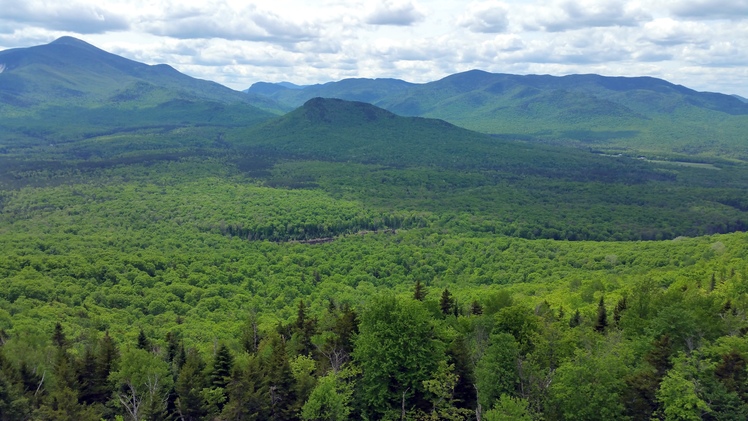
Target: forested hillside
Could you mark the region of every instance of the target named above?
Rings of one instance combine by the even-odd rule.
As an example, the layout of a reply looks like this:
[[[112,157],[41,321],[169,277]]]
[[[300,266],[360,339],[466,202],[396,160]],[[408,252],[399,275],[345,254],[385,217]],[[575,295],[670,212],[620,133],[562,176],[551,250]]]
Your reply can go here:
[[[448,76],[439,80],[422,84],[414,84],[392,79],[348,79],[324,84],[290,88],[285,86],[262,83],[254,85],[247,90],[249,94],[265,96],[289,107],[297,107],[313,97],[324,97],[367,102],[401,115],[438,118],[471,130],[513,138],[603,150],[613,153],[671,157],[691,156],[703,160],[715,157],[726,157],[746,160],[745,128],[748,123],[748,105],[735,96],[697,91],[659,79],[648,77],[606,77],[598,75],[570,75],[564,76],[495,74],[474,70]]]
[[[41,104],[24,116],[3,114],[0,125],[19,128],[0,137],[0,420],[554,420],[743,419],[748,417],[748,214],[748,168],[737,159],[712,158],[707,162],[638,159],[472,132],[438,119],[400,116],[367,103],[316,98],[279,117],[246,104],[203,97],[187,83],[179,88],[191,99],[155,103],[137,96],[124,107],[69,105],[68,112]],[[0,95],[10,89],[0,81]]]

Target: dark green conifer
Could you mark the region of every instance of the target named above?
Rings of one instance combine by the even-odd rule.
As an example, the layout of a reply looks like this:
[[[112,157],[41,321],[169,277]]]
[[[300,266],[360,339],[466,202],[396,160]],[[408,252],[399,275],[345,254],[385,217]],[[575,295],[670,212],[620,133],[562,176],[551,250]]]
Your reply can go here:
[[[607,314],[604,301],[604,297],[602,295],[599,302],[596,322],[594,326],[595,330],[600,333],[604,333],[608,325]]]
[[[440,303],[440,309],[444,315],[449,315],[454,313],[454,301],[451,294],[447,288],[445,288],[441,296]]]
[[[420,280],[417,280],[414,287],[414,299],[419,301],[423,301],[425,298],[427,294],[427,292],[424,287]]]
[[[230,380],[233,364],[233,357],[228,347],[222,342],[217,349],[213,363],[210,379],[212,387],[226,388]]]
[[[569,322],[569,326],[572,328],[579,326],[581,322],[581,315],[579,311],[580,310],[576,310],[574,314],[571,317]]]
[[[199,354],[195,349],[191,349],[186,352],[186,359],[177,377],[174,388],[177,395],[176,406],[178,413],[178,417],[184,420],[196,421],[202,419],[206,414],[204,403],[202,398],[201,391],[209,385],[204,374],[205,364]]]
[[[66,348],[67,344],[67,340],[60,322],[56,322],[54,330],[52,337],[53,344],[59,349]]]
[[[614,326],[619,327],[620,320],[623,313],[628,307],[627,299],[625,295],[618,301],[615,308],[613,317],[614,319]]]
[[[137,348],[140,349],[150,351],[150,343],[143,329],[141,327],[137,340]]]
[[[471,314],[476,315],[482,315],[483,313],[483,307],[478,300],[474,300],[471,306]]]

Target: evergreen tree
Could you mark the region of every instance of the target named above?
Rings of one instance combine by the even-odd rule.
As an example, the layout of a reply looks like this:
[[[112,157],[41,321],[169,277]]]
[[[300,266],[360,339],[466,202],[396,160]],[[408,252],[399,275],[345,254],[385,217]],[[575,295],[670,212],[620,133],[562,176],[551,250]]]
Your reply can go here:
[[[614,326],[619,327],[620,320],[623,313],[627,308],[628,306],[627,299],[625,295],[618,301],[615,308],[614,309]]]
[[[594,327],[595,330],[600,333],[604,333],[608,325],[607,312],[605,307],[604,298],[601,296],[598,306],[597,318]]]
[[[450,343],[446,353],[448,359],[447,362],[453,366],[454,373],[457,377],[453,392],[453,396],[455,405],[460,408],[475,408],[476,400],[476,391],[474,385],[475,381],[472,366],[471,352],[464,336],[459,335]]]
[[[478,300],[474,300],[471,306],[471,314],[476,315],[482,315],[483,313],[483,307]]]
[[[299,410],[300,406],[296,399],[295,384],[290,365],[287,357],[285,344],[280,336],[273,334],[265,345],[268,349],[267,358],[263,366],[265,373],[266,388],[269,395],[269,419],[274,421],[287,420],[293,418],[293,414]]]
[[[414,288],[414,299],[419,301],[423,301],[425,298],[427,294],[427,292],[419,279],[418,281],[417,279]]]
[[[52,342],[58,349],[62,349],[67,347],[67,340],[63,330],[63,328],[60,322],[56,322],[54,330],[52,337]]]
[[[167,362],[172,363],[177,355],[179,351],[179,347],[180,343],[177,337],[177,335],[172,332],[167,332],[166,339],[167,345],[166,358]]]
[[[204,374],[205,364],[199,354],[195,349],[190,349],[186,354],[186,358],[184,363],[180,370],[175,383],[174,388],[177,395],[176,406],[179,418],[184,421],[198,421],[206,414],[202,397],[201,392],[208,385]]]
[[[454,308],[455,304],[451,294],[449,290],[445,288],[441,296],[440,303],[440,309],[444,315],[449,315],[454,313]]]
[[[573,315],[571,317],[569,321],[569,326],[572,328],[579,326],[581,323],[581,315],[578,309],[577,309]]]
[[[260,358],[256,356],[251,356],[245,369],[241,370],[235,369],[232,374],[231,379],[226,389],[228,400],[221,414],[221,419],[240,421],[259,421],[269,419],[270,415],[270,398],[264,371],[260,367]]]
[[[230,380],[233,366],[233,357],[228,347],[223,343],[221,343],[218,348],[214,359],[210,376],[211,384],[213,387],[222,388],[226,388]]]
[[[315,333],[317,324],[316,319],[308,317],[305,304],[303,300],[300,300],[297,310],[297,317],[292,327],[292,334],[295,335],[298,341],[298,353],[301,355],[309,355],[313,352],[314,348],[311,340]]]
[[[143,329],[141,327],[137,340],[137,348],[143,350],[150,351],[150,343]]]

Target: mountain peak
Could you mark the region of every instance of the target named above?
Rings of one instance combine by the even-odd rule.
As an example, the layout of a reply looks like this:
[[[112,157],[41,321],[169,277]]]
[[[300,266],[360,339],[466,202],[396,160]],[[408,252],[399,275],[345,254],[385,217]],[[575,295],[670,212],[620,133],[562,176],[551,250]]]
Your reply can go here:
[[[364,122],[371,122],[383,119],[390,119],[396,117],[392,113],[368,103],[356,101],[350,101],[334,98],[326,98],[316,97],[309,100],[300,108],[309,121],[348,125],[351,124],[355,125]]]
[[[98,49],[90,44],[84,41],[74,37],[68,36],[63,36],[49,43],[49,45],[64,45],[80,47],[87,48],[91,48]]]

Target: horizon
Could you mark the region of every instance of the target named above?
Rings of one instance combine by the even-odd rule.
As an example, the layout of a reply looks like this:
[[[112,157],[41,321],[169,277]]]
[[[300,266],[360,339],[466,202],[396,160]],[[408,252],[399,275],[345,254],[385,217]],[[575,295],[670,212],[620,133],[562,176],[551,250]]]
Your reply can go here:
[[[6,2],[0,21],[0,50],[44,44],[68,34],[105,50],[147,64],[167,63],[186,75],[213,81],[241,92],[259,80],[272,83],[287,81],[301,86],[351,78],[395,78],[420,84],[472,69],[481,69],[493,73],[554,75],[587,74],[629,77],[650,76],[702,91],[748,96],[748,4],[743,0],[657,0],[645,3],[630,0],[474,1],[467,4],[453,0],[385,0],[376,2],[325,0],[312,3],[295,0],[247,3],[236,0],[217,0],[209,4],[195,1],[180,2],[133,0],[77,0],[71,3]]]

